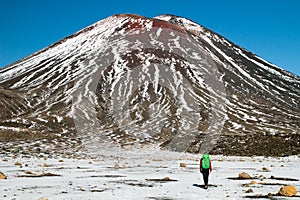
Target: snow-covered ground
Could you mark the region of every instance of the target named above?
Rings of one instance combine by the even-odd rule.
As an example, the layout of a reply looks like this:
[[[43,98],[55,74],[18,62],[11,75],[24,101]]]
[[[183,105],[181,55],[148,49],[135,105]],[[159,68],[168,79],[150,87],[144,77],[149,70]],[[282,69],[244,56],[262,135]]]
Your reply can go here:
[[[199,155],[195,155],[148,149],[137,149],[133,151],[120,151],[116,153],[112,151],[95,156],[68,158],[54,155],[50,158],[3,156],[0,157],[0,171],[9,177],[5,180],[0,180],[0,199],[8,199],[37,200],[42,197],[52,200],[65,199],[137,199],[205,199],[241,199],[248,195],[266,195],[270,193],[277,193],[280,188],[280,184],[295,185],[299,196],[300,186],[300,181],[291,181],[271,179],[270,176],[300,179],[300,162],[298,156],[281,158],[212,156],[213,171],[210,177],[210,186],[207,191],[198,186],[203,184],[202,177],[199,171]],[[246,172],[255,177],[261,177],[247,180],[241,180],[227,179],[237,177],[240,172]],[[274,197],[274,199],[300,199],[299,197]],[[264,184],[251,184],[247,186],[252,180],[261,183],[273,183],[273,185]],[[162,179],[166,177],[177,181],[160,181],[152,179]],[[56,176],[33,176],[49,173]],[[253,193],[246,193],[248,189],[253,189]],[[181,162],[187,166],[180,166]]]

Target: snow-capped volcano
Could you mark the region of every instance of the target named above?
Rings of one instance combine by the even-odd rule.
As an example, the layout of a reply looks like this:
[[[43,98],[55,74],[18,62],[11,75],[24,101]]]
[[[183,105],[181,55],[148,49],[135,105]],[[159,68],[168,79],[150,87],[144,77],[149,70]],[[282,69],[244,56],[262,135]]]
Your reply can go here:
[[[58,42],[0,70],[0,140],[12,143],[20,140],[29,142],[46,141],[56,146],[64,146],[66,150],[82,148],[89,150],[96,149],[100,144],[141,145],[150,144],[177,151],[207,152],[243,155],[288,155],[300,153],[299,133],[300,121],[300,78],[264,60],[227,40],[221,36],[185,18],[169,15],[158,16],[152,19],[130,14],[110,16]]]

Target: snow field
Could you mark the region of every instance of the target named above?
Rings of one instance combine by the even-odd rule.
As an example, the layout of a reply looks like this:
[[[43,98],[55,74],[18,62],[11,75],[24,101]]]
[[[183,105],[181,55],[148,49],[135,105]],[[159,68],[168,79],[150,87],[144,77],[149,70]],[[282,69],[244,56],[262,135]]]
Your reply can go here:
[[[249,184],[253,179],[257,182],[286,184],[289,185],[295,185],[298,192],[300,188],[300,181],[282,181],[270,179],[270,176],[300,179],[300,167],[299,157],[272,158],[256,157],[236,157],[212,156],[213,171],[209,180],[210,187],[206,190],[193,186],[203,184],[202,177],[199,171],[198,163],[199,159],[199,155],[181,154],[163,151],[156,151],[152,153],[138,151],[133,154],[126,152],[115,154],[101,155],[94,157],[81,159],[57,158],[46,159],[33,157],[29,158],[11,157],[1,157],[0,171],[7,175],[8,179],[4,180],[0,180],[0,195],[1,199],[37,199],[44,197],[51,199],[193,199],[240,199],[247,195],[275,193],[280,189],[280,185]],[[247,172],[253,177],[261,177],[261,179],[254,178],[247,180],[232,180],[227,178],[231,178],[238,177],[239,172]],[[34,175],[42,174],[42,172],[60,176],[46,176],[34,177]],[[166,177],[177,181],[168,181],[148,180],[151,179],[162,179]],[[250,187],[254,192],[251,194],[245,193]],[[186,167],[180,167],[180,163],[185,163]],[[248,187],[243,185],[249,183]],[[291,199],[297,199],[296,196]],[[262,170],[266,168],[269,170]]]

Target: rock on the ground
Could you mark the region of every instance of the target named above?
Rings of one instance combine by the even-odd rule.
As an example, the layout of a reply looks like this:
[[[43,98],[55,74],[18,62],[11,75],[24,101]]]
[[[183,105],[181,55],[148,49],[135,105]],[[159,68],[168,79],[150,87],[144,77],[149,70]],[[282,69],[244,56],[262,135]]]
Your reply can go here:
[[[251,189],[249,189],[245,192],[248,193],[253,193],[253,190]]]
[[[262,170],[266,172],[270,172],[270,171],[267,167],[263,167]]]
[[[186,163],[180,163],[180,167],[186,167]]]
[[[43,167],[49,167],[49,164],[45,163],[44,162]]]
[[[244,179],[251,179],[252,178],[248,173],[244,172],[240,173],[239,173],[238,177],[239,175],[239,178]]]
[[[294,186],[282,186],[279,191],[278,193],[279,195],[289,197],[296,196],[297,192],[296,187]]]
[[[0,171],[0,179],[7,179],[7,176],[3,173]]]

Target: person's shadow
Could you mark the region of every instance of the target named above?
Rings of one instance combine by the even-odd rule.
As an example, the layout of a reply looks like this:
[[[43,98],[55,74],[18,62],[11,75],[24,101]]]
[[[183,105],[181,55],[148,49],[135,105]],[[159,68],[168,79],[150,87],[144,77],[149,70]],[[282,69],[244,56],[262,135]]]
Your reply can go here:
[[[206,185],[194,184],[193,185],[194,187],[198,187],[204,189],[206,189],[205,186]],[[217,185],[214,185],[208,184],[208,187],[217,187]]]
[[[197,187],[202,188],[204,189],[204,185],[197,184],[193,184],[193,186]]]

